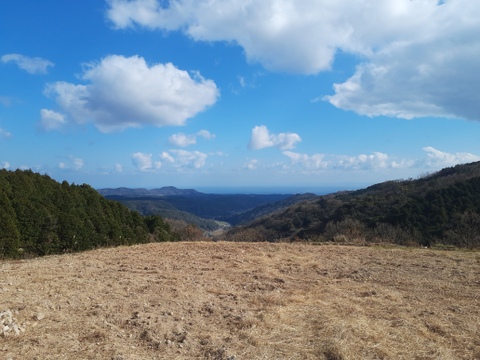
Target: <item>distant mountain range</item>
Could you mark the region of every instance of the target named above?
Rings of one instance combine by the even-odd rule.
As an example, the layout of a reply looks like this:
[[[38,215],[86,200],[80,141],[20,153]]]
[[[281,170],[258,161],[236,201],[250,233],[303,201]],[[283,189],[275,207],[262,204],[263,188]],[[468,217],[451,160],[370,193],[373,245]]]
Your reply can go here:
[[[168,219],[182,220],[188,223],[193,224],[204,230],[212,231],[220,227],[217,221],[227,222],[233,225],[253,220],[260,215],[264,215],[279,208],[292,204],[295,200],[286,203],[282,203],[293,196],[289,194],[209,194],[190,189],[181,189],[171,186],[149,190],[141,188],[131,189],[122,187],[114,189],[109,188],[97,190],[99,193],[108,199],[118,201],[129,208],[138,212],[143,215],[159,215]]]
[[[175,187],[171,186],[167,186],[163,187],[149,190],[144,188],[135,188],[133,189],[124,187],[116,188],[106,188],[97,190],[100,194],[106,197],[109,196],[137,197],[141,197],[172,196],[196,196],[202,194],[194,189],[179,189]]]

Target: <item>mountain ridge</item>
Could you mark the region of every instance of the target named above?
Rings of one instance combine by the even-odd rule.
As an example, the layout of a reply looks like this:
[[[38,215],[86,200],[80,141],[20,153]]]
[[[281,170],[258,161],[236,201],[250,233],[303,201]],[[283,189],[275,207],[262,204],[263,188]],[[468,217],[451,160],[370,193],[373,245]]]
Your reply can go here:
[[[417,179],[395,180],[379,183],[360,190],[346,191],[315,197],[276,211],[246,224],[230,230],[227,234],[227,239],[239,241],[287,241],[298,240],[302,241],[371,242],[391,242],[403,245],[420,245],[427,246],[440,243],[461,247],[472,248],[480,246],[480,161],[442,169],[435,173],[424,175]]]

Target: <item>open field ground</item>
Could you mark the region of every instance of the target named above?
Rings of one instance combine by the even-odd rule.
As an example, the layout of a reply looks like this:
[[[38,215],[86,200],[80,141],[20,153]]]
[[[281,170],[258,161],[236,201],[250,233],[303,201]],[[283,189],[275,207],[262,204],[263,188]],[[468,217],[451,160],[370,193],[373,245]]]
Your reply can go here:
[[[319,246],[293,244],[237,243],[163,243],[105,249],[81,253],[17,261],[0,261],[0,312],[4,314],[4,335],[0,337],[0,359],[109,359],[113,360],[148,359],[212,359],[216,360],[275,359],[480,359],[480,253],[440,251],[425,249],[393,249],[365,247]],[[12,313],[7,322],[6,309]]]

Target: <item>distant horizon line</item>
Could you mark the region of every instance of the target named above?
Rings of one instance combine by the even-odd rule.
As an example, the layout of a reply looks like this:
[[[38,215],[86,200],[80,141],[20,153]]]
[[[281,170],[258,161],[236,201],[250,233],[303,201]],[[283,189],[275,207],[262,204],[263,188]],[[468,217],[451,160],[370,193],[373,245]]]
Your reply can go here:
[[[131,187],[127,186],[109,187],[98,187],[97,190],[106,189],[118,189],[122,188],[129,189],[144,189],[149,190],[173,187],[182,190],[195,190],[202,193],[211,194],[294,194],[313,193],[317,195],[323,195],[340,191],[357,190],[368,186],[372,184],[339,184],[335,185],[306,185],[298,186],[290,185],[286,186],[278,185],[274,186],[262,185],[257,186],[253,185],[249,186],[227,186],[223,185],[219,186],[213,186],[209,185],[203,186],[183,186],[167,185],[155,187]]]

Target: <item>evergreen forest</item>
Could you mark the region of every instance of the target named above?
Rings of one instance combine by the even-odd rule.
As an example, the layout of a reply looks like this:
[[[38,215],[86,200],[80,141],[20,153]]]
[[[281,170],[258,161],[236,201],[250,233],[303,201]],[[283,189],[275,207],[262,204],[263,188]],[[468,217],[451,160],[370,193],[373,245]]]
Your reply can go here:
[[[142,216],[137,212],[131,210],[118,202],[106,199],[90,186],[86,184],[80,185],[70,184],[66,181],[60,183],[52,179],[47,175],[42,175],[29,170],[10,171],[3,169],[0,172],[0,258],[18,258],[81,251],[107,246],[128,245],[140,243],[177,240],[170,230],[169,225],[159,216]]]

